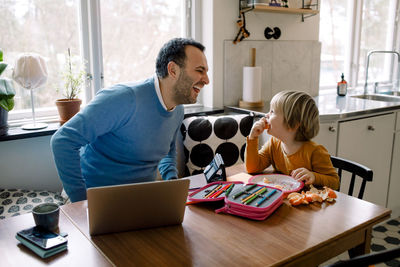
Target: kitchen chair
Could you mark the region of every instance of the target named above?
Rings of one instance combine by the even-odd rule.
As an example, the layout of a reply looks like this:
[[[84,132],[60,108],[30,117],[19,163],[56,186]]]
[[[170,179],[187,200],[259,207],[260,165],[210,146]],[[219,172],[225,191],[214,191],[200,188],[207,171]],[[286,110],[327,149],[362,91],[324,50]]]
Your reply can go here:
[[[367,266],[379,263],[387,262],[389,261],[400,257],[400,247],[395,248],[373,253],[359,256],[346,260],[341,260],[335,263],[325,266],[326,267],[346,267],[363,266]]]
[[[373,171],[369,168],[361,164],[345,159],[339,157],[331,156],[331,160],[334,167],[338,169],[339,180],[341,181],[342,175],[342,171],[348,172],[352,174],[349,187],[348,194],[349,195],[353,196],[354,186],[357,177],[361,178],[362,180],[361,186],[357,197],[362,200],[365,188],[367,182],[371,182],[373,179]]]

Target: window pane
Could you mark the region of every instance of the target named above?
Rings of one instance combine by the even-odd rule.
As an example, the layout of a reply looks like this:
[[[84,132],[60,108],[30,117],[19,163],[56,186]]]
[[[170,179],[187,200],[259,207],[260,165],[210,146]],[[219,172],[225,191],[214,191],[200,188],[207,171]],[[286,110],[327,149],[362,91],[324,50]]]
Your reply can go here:
[[[347,0],[322,0],[320,8],[320,20],[319,39],[322,44],[321,53],[320,80],[320,86],[331,86],[331,88],[336,85],[339,80],[341,75],[344,71],[345,48],[346,44],[347,30],[346,10],[347,6]]]
[[[61,93],[58,93],[56,89],[62,86],[60,71],[63,66],[64,58],[68,48],[75,54],[80,54],[79,48],[78,15],[77,0],[32,0],[28,1],[24,0],[0,0],[0,35],[1,40],[0,45],[4,53],[4,59],[9,65],[4,76],[11,78],[12,71],[15,61],[21,53],[34,52],[39,54],[46,59],[48,72],[48,79],[45,87],[34,89],[35,103],[35,108],[55,107],[55,100],[61,97]],[[16,88],[15,107],[11,112],[16,112],[23,109],[30,111],[31,105],[30,94],[29,90],[22,89],[15,83]],[[29,113],[27,117],[32,117]]]
[[[119,82],[142,80],[149,77],[155,73],[155,60],[159,50],[164,43],[172,38],[181,36],[182,29],[181,20],[181,7],[184,1],[178,0],[171,1],[159,0],[133,1],[123,1],[103,0],[101,3],[101,14],[103,53],[104,83],[105,88]]]
[[[387,37],[393,33],[389,32],[392,28],[389,24],[390,13],[395,11],[390,9],[389,1],[385,0],[376,0],[372,1],[364,1],[361,37],[360,51],[359,70],[358,79],[359,84],[364,85],[365,81],[365,71],[367,52],[373,50],[387,50]],[[388,56],[381,54],[375,54],[370,57],[368,76],[368,82],[388,81],[390,78],[390,60],[394,58],[392,55]]]

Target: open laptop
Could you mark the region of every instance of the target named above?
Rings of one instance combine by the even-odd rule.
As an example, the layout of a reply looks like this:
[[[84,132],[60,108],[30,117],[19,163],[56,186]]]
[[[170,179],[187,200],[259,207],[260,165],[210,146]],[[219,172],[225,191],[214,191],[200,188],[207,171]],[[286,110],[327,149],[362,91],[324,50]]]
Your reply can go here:
[[[190,180],[188,179],[175,179],[177,180],[159,181],[109,186],[89,188],[87,191],[89,227],[89,234],[94,235],[132,230],[163,226],[181,224],[183,221]]]

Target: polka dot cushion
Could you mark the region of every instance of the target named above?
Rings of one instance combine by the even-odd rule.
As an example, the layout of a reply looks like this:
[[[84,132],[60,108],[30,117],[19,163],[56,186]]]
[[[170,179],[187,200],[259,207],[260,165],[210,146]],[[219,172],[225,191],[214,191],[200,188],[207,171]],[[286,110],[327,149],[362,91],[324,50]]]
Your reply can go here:
[[[181,129],[183,140],[186,167],[185,170],[185,176],[202,173],[204,169],[212,160],[217,152],[222,155],[226,168],[227,167],[244,162],[244,154],[246,137],[250,132],[254,119],[252,115],[225,115],[221,116],[198,116],[190,117],[184,120]]]
[[[63,205],[65,201],[60,192],[39,191],[35,190],[11,189],[0,189],[0,219],[4,219],[10,217],[19,215],[33,211],[32,208],[39,204],[49,202],[57,203],[59,205]]]

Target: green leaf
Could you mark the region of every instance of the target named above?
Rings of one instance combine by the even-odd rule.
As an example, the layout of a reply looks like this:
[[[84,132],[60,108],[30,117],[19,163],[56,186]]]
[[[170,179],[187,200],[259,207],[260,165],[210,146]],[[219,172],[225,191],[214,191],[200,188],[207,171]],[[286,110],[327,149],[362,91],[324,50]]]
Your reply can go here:
[[[0,61],[3,61],[3,52],[1,48],[0,49]]]
[[[2,78],[1,80],[0,78],[0,106],[4,109],[8,111],[12,110],[14,107],[14,102],[15,90],[14,88],[11,80],[6,78]]]
[[[6,100],[6,99],[0,99],[0,107],[6,110],[6,111],[10,111],[8,110],[8,106]]]
[[[0,98],[7,98],[14,97],[16,92],[15,91],[13,84],[11,80],[7,78],[0,78]]]
[[[8,64],[3,62],[0,62],[0,76],[6,68]]]
[[[9,98],[11,99],[0,99],[0,107],[1,107],[7,111],[9,111],[13,109],[14,107],[14,103],[15,103],[13,98]]]

